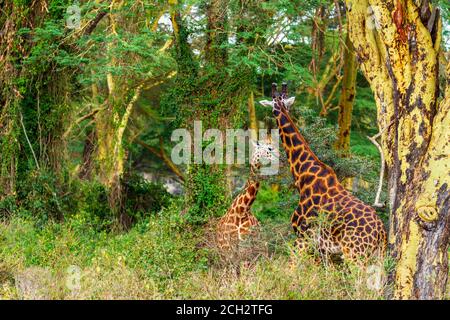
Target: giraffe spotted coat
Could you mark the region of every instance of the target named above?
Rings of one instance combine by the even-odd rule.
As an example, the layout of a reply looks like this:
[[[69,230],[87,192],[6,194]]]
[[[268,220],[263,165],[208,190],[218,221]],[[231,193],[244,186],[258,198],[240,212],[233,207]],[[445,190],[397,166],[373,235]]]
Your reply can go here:
[[[317,245],[319,250],[324,253],[342,253],[346,259],[354,261],[369,258],[375,255],[384,255],[386,244],[386,233],[383,223],[371,206],[367,205],[353,195],[341,185],[333,169],[321,161],[317,157],[311,150],[308,144],[295,125],[289,114],[286,102],[292,105],[293,98],[287,99],[287,88],[283,83],[282,94],[277,93],[276,84],[272,84],[272,91],[273,101],[260,101],[264,105],[271,105],[274,116],[276,120],[283,146],[285,150],[295,184],[300,196],[299,203],[291,218],[292,226],[298,236],[297,243],[300,250],[308,248],[308,235],[310,235]],[[321,212],[325,214],[327,222],[320,232],[311,232],[313,223]]]
[[[259,223],[255,216],[251,212],[250,208],[256,197],[259,187],[259,181],[254,181],[249,179],[244,190],[235,199],[225,215],[219,221],[217,229],[217,239],[218,247],[224,250],[230,249],[240,241],[243,240],[246,235],[250,234]]]

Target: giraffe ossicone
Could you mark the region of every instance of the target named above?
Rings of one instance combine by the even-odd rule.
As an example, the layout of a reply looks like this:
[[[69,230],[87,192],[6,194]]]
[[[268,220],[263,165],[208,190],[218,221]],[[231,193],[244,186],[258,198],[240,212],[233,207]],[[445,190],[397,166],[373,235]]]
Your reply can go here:
[[[294,96],[289,98],[288,96],[287,83],[283,83],[282,86],[282,90],[280,94],[277,90],[277,85],[276,83],[272,83],[272,89],[271,94],[273,99],[271,101],[269,100],[263,100],[259,101],[260,104],[267,107],[271,107],[273,111],[276,106],[275,99],[281,100],[282,104],[283,102],[284,107],[288,112],[295,101],[295,97]]]

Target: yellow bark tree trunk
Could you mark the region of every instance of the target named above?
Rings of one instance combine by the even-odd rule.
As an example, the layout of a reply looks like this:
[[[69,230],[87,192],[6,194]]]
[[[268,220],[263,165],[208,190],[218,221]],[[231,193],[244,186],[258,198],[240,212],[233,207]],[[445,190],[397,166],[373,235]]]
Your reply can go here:
[[[254,94],[251,90],[248,102],[249,119],[250,133],[251,133],[250,138],[255,141],[258,140],[258,125],[257,121],[255,105],[254,100]]]
[[[344,61],[344,68],[341,93],[339,103],[338,126],[339,130],[338,133],[338,137],[335,145],[336,149],[342,152],[342,155],[346,156],[349,154],[350,140],[350,134],[352,119],[353,104],[356,92],[355,88],[357,69],[356,58],[349,35],[347,33],[345,42]]]
[[[97,166],[97,176],[101,183],[109,188],[113,188],[118,182],[123,171],[123,150],[121,150],[121,142],[117,141],[117,132],[121,127],[121,122],[120,120],[122,112],[121,107],[122,102],[121,95],[121,87],[115,82],[120,79],[116,79],[110,71],[106,76],[106,81],[108,90],[107,107],[105,110],[100,112],[96,118],[97,143],[98,143],[96,158]],[[116,28],[116,18],[113,13],[117,4],[114,0],[110,5],[109,20],[109,24],[112,35],[117,35]],[[111,51],[114,44],[111,41],[107,46],[110,57],[110,67],[113,68],[117,65],[117,61]]]
[[[378,123],[381,134],[382,146],[387,165],[390,212],[389,240],[390,252],[396,263],[395,269],[391,276],[394,283],[393,297],[399,299],[427,299],[444,297],[448,273],[448,252],[450,199],[450,139],[449,135],[450,119],[449,111],[450,93],[448,85],[443,102],[438,103],[438,64],[442,27],[438,12],[425,1],[419,6],[413,0],[346,0],[347,12],[351,38],[362,70],[370,84],[377,104]]]

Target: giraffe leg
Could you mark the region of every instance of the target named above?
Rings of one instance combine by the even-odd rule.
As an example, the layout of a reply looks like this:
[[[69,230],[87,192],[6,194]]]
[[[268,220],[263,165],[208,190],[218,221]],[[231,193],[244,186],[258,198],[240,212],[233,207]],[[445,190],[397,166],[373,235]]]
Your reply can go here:
[[[304,218],[302,218],[302,214],[303,210],[301,206],[299,205],[294,212],[291,218],[291,222],[294,229],[294,232],[298,235],[294,243],[294,247],[289,260],[289,269],[294,270],[298,268],[299,260],[297,255],[305,255],[308,251],[308,244],[304,236],[304,233],[299,230],[304,230],[306,233],[307,227],[303,222]],[[299,221],[301,226],[299,229]]]
[[[295,245],[296,249],[302,252],[309,250],[308,237],[308,232],[310,225],[307,220],[315,216],[315,211],[311,210],[313,208],[307,208],[303,205],[300,202],[293,214],[291,218],[291,222],[294,229],[298,237],[296,240]]]

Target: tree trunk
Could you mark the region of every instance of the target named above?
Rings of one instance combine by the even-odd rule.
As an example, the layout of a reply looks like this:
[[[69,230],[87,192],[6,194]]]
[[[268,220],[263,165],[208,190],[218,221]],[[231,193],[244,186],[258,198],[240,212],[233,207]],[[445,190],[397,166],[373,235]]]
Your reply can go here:
[[[344,68],[341,93],[339,104],[338,126],[339,128],[337,141],[335,146],[337,150],[341,151],[343,156],[349,156],[350,138],[350,134],[352,118],[353,105],[356,92],[355,88],[356,84],[356,77],[357,71],[356,58],[350,38],[347,32],[345,43],[344,60]]]
[[[179,12],[180,4],[175,0],[171,0],[171,17],[174,34],[176,59],[178,68],[174,100],[176,101],[180,111],[180,117],[183,121],[182,125],[190,129],[192,134],[194,121],[201,121],[203,130],[211,128],[227,128],[227,114],[230,110],[224,107],[223,83],[226,76],[227,50],[224,46],[228,41],[226,28],[228,0],[211,0],[205,4],[207,24],[205,52],[205,61],[201,69],[193,54],[188,41],[188,33]],[[203,163],[191,163],[187,167],[185,188],[186,192],[185,199],[191,221],[203,223],[210,216],[221,211],[226,199],[227,189],[227,183],[225,171],[222,165],[215,164],[207,165]],[[202,150],[203,146],[194,146],[191,150]]]
[[[442,27],[438,11],[428,6],[428,1],[423,1],[423,7],[418,7],[413,1],[373,0],[346,1],[351,38],[362,69],[375,95],[383,152],[387,163],[390,210],[391,211],[389,237],[390,251],[397,264],[391,278],[394,282],[393,297],[399,299],[432,299],[444,297],[448,273],[448,252],[450,199],[449,195],[450,179],[449,171],[450,143],[449,135],[450,119],[450,94],[448,82],[444,100],[438,104],[438,64]]]
[[[311,71],[315,74],[320,66],[323,56],[325,52],[325,31],[327,27],[326,14],[326,9],[325,5],[322,5],[317,8],[312,22],[311,41],[311,45],[313,57],[312,58],[310,64]]]
[[[82,163],[78,173],[78,177],[83,180],[89,180],[92,178],[93,162],[93,157],[95,153],[96,144],[97,144],[96,132],[95,128],[91,128],[88,132],[85,139],[82,158]]]
[[[122,208],[122,180],[125,169],[124,165],[127,157],[127,153],[124,147],[124,135],[135,103],[139,98],[144,84],[142,83],[129,92],[126,80],[114,75],[110,71],[106,76],[106,81],[108,93],[106,101],[107,108],[97,113],[95,122],[96,128],[97,145],[96,156],[96,177],[108,190],[108,198],[110,207],[117,216],[120,228],[128,229],[131,225],[131,219]],[[109,6],[109,30],[113,36],[118,36],[117,30],[120,26],[117,14],[113,13],[123,5],[122,1],[112,2]],[[113,53],[109,52],[110,58],[109,64],[112,69],[121,63],[116,58]],[[113,41],[107,43],[107,51],[112,51],[116,43]],[[127,98],[131,92],[133,96]]]
[[[198,65],[194,59],[193,54],[188,42],[188,37],[189,35],[187,30],[183,23],[179,8],[180,5],[177,0],[169,0],[170,8],[170,13],[175,43],[176,54],[175,58],[177,61],[177,79],[178,85],[185,87],[188,85],[193,86],[198,72]],[[191,81],[186,81],[187,79]]]
[[[228,37],[226,29],[228,0],[209,0],[208,3],[206,12],[207,18],[207,37],[205,51],[205,57],[208,63],[212,64],[223,65],[227,58],[227,48],[222,46],[228,42]]]
[[[35,53],[34,47],[38,45],[35,35],[36,30],[42,27],[45,21],[55,19],[60,15],[62,11],[55,10],[48,12],[49,1],[41,0],[30,3],[19,1],[2,1],[0,17],[0,199],[4,196],[16,196],[17,181],[23,178],[29,178],[29,171],[44,168],[50,171],[58,173],[64,157],[63,150],[64,144],[61,138],[61,133],[67,111],[64,107],[68,96],[66,88],[71,72],[59,72],[55,66],[55,61],[50,58],[46,61],[31,62],[29,58],[40,53]],[[42,110],[40,103],[41,97],[46,108],[50,112]],[[33,159],[29,166],[26,159]],[[54,118],[53,122],[47,118]],[[52,77],[52,81],[47,80]]]
[[[106,76],[106,80],[108,91],[107,108],[97,114],[95,123],[96,125],[97,145],[96,162],[96,172],[98,180],[109,189],[117,189],[123,172],[123,153],[121,141],[117,141],[117,131],[119,130],[121,119],[123,114],[121,89],[117,82],[121,80],[114,77],[110,71]],[[113,2],[110,6],[109,19],[109,29],[112,35],[117,35],[116,27],[117,27],[115,14],[113,14],[114,6],[118,6]],[[109,63],[110,67],[114,68],[117,63],[116,58],[110,53],[111,57]],[[114,44],[110,42],[107,45],[107,50],[111,51]],[[116,200],[110,199],[112,207],[116,207]],[[120,196],[120,191],[116,196]]]
[[[255,105],[254,100],[254,94],[251,90],[250,95],[248,100],[249,120],[249,126],[251,130],[251,134],[250,138],[255,141],[258,139],[258,125],[257,121]]]
[[[16,37],[17,31],[21,26],[17,26],[19,20],[18,16],[22,14],[16,6],[11,1],[3,5],[2,9],[5,13],[0,16],[0,52],[3,52],[0,56],[0,86],[2,89],[0,92],[0,199],[15,193],[17,162],[19,150],[19,145],[17,138],[19,125],[17,112],[18,106],[17,100],[20,99],[18,88],[15,87],[13,79],[17,77],[19,72],[13,62],[18,58],[14,56],[17,50],[14,45],[14,38]]]

